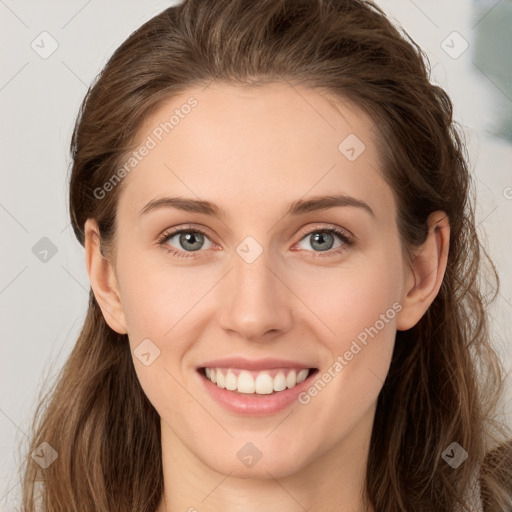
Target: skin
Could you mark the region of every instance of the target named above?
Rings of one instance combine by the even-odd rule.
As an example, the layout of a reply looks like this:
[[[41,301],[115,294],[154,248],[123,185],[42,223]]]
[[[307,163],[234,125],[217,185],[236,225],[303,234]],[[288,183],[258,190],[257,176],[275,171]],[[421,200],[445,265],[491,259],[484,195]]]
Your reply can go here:
[[[425,244],[416,250],[412,265],[403,260],[396,220],[396,206],[391,189],[383,179],[372,120],[348,101],[329,102],[326,93],[285,83],[246,88],[215,82],[204,88],[192,88],[168,101],[145,122],[138,135],[141,141],[193,95],[199,103],[124,179],[117,212],[118,226],[113,256],[104,259],[98,249],[98,228],[93,218],[86,222],[86,261],[91,285],[110,328],[128,335],[132,351],[147,337],[160,349],[160,355],[147,367],[134,357],[134,365],[143,390],[161,417],[165,495],[157,512],[171,511],[330,511],[363,512],[362,497],[369,444],[377,399],[388,371],[397,330],[410,328],[417,323],[438,293],[446,267],[450,226],[444,212],[435,212],[428,218],[429,234]],[[395,303],[402,308],[307,405],[295,404],[267,417],[245,417],[225,410],[205,393],[196,368],[209,359],[231,356],[259,359],[265,357],[292,359],[327,372],[335,357],[346,352],[357,335],[374,324]],[[139,212],[151,199],[174,195],[211,201],[227,212],[223,218],[163,207],[141,216]],[[367,203],[375,214],[354,206],[337,207],[285,217],[289,204],[297,199],[334,194],[347,194]],[[178,259],[157,242],[160,235],[173,227],[198,228],[208,231],[201,250],[192,251],[175,236],[165,244],[191,257]],[[328,251],[317,250],[311,234],[335,226],[351,233],[357,242],[349,247],[335,235],[325,242]],[[354,134],[367,146],[357,159],[349,161],[337,147],[350,134]],[[247,263],[235,250],[248,235],[254,238],[264,251],[253,263]],[[250,469],[239,460],[236,453],[249,441],[263,454],[260,460]]]

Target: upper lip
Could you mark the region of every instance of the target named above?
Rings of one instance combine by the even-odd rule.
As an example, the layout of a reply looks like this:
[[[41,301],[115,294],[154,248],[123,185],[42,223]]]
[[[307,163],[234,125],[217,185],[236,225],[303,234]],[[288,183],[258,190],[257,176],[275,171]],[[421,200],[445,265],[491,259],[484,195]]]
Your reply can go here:
[[[268,369],[283,368],[308,369],[313,367],[307,364],[303,364],[295,361],[279,359],[269,358],[255,360],[251,360],[240,357],[233,357],[229,358],[225,358],[208,361],[202,364],[199,368],[232,368],[256,371]]]

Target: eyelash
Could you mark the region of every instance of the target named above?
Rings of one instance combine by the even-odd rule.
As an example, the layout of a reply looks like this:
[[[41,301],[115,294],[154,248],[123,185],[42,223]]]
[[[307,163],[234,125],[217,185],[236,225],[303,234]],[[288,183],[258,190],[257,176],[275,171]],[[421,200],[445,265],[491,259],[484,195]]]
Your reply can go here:
[[[315,233],[325,233],[334,234],[338,236],[344,244],[336,249],[332,249],[325,251],[326,255],[318,253],[313,257],[324,257],[342,253],[355,244],[354,240],[343,231],[337,228],[330,227],[328,228],[316,228],[301,234],[301,237],[297,243],[301,241],[308,236]],[[195,227],[193,228],[183,228],[168,232],[164,232],[158,241],[158,244],[164,248],[168,252],[174,256],[180,258],[187,258],[194,257],[193,252],[201,252],[199,251],[180,251],[166,244],[166,242],[177,234],[186,233],[199,233],[208,238],[209,239],[208,233],[199,228]]]

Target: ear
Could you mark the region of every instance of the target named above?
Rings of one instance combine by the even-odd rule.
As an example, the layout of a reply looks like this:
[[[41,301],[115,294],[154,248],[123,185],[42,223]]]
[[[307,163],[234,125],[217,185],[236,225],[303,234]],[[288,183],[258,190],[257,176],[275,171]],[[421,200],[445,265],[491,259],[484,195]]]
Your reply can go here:
[[[96,220],[91,218],[86,220],[85,227],[85,245],[86,265],[89,278],[95,297],[101,309],[103,315],[109,327],[120,334],[127,334],[125,318],[121,303],[118,283],[112,263],[101,253],[100,246],[100,238],[99,229]]]
[[[428,234],[424,243],[418,248],[414,250],[413,260],[405,275],[403,294],[401,302],[402,309],[397,316],[397,330],[407,330],[414,326],[421,318],[427,310],[439,292],[446,269],[449,249],[450,229],[449,220],[446,214],[441,211],[431,213],[427,220],[428,228]]]

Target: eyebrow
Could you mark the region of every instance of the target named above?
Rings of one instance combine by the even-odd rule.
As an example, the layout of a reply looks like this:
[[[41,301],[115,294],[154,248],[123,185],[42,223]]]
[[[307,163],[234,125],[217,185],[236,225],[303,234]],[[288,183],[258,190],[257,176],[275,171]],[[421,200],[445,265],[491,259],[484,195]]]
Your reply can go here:
[[[285,216],[292,215],[299,215],[311,212],[337,207],[356,207],[364,210],[375,218],[375,214],[369,205],[360,200],[345,194],[339,195],[317,196],[306,199],[300,199],[291,203]],[[151,211],[163,208],[173,208],[188,212],[198,213],[221,218],[226,218],[226,213],[213,203],[208,201],[179,197],[165,197],[163,198],[155,199],[146,204],[140,211],[141,216],[146,214]]]

